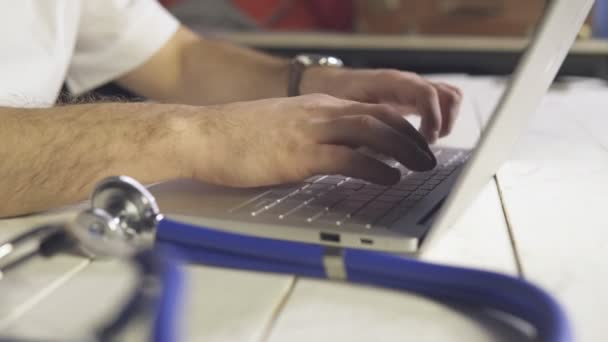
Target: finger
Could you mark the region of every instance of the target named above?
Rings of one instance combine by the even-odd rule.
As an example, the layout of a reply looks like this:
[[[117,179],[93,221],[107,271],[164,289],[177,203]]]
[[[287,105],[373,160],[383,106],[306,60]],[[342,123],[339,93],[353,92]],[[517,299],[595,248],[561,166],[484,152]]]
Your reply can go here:
[[[437,82],[437,84],[441,84],[450,89],[456,93],[462,98],[464,95],[461,89],[448,83],[441,82]]]
[[[426,140],[416,128],[396,109],[392,105],[361,104],[356,113],[363,114],[368,114],[373,116],[395,129],[406,136],[411,138],[417,145],[420,148],[432,154],[432,153]]]
[[[349,177],[359,178],[373,183],[385,185],[394,185],[400,180],[401,175],[399,170],[391,167],[380,161],[344,146],[328,145],[320,145],[309,158],[309,168],[312,174],[340,174]]]
[[[320,143],[336,145],[363,146],[368,147],[375,151],[394,158],[405,166],[415,171],[424,171],[429,170],[435,167],[436,162],[433,156],[429,155],[427,151],[418,147],[416,143],[410,138],[394,129],[378,119],[370,115],[361,115],[357,116],[348,116],[340,117],[327,121],[320,126],[317,133],[317,141]]]
[[[415,79],[408,79],[405,86],[413,87],[416,107],[421,117],[421,124],[420,131],[429,143],[434,143],[438,138],[440,130],[442,126],[442,117],[438,91],[432,84],[420,77]]]
[[[411,138],[418,146],[420,148],[432,154],[432,153],[425,138],[421,134],[399,111],[400,106],[383,104],[369,104],[349,101],[348,105],[343,107],[339,110],[330,113],[330,118],[337,116],[367,115],[371,115],[405,135]]]
[[[442,126],[440,132],[440,136],[445,136],[451,132],[459,112],[462,99],[462,94],[460,90],[454,87],[444,83],[433,83],[438,92],[439,96],[442,115]]]

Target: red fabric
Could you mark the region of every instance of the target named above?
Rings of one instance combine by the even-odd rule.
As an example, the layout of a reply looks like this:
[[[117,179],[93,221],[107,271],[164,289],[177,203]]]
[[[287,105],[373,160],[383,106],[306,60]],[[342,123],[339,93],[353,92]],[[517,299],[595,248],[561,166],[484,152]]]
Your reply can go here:
[[[353,27],[353,0],[308,0],[313,9],[317,14],[321,23],[321,28],[344,31],[351,31]]]
[[[297,30],[308,29],[316,27],[317,23],[315,18],[309,7],[302,1],[297,1],[294,5],[282,19],[275,24],[272,28],[292,30]],[[260,25],[265,26],[271,16],[275,11],[281,0],[258,0],[254,1],[248,0],[233,0],[234,4],[237,6],[251,17]]]
[[[352,29],[353,6],[352,0],[297,0],[282,18],[276,24],[268,28],[283,30],[300,30],[323,29],[347,31]],[[259,24],[264,26],[280,4],[281,0],[233,0],[234,4],[254,19]]]

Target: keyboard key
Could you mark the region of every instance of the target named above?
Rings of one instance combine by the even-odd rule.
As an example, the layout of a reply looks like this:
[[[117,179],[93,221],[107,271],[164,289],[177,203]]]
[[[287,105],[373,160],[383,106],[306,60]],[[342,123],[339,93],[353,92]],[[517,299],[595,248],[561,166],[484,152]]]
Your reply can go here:
[[[269,195],[270,196],[279,198],[282,197],[286,196],[302,188],[302,184],[297,186],[292,186],[279,188],[273,189]]]
[[[416,191],[411,194],[414,195],[425,195],[429,193],[430,191],[430,190],[422,188],[423,187],[421,187],[416,190]]]
[[[417,204],[419,200],[414,199],[410,197],[409,197],[397,205],[397,208],[403,208],[401,209],[407,208],[407,209],[411,208]]]
[[[416,201],[420,200],[426,196],[422,194],[414,194],[409,197],[413,200],[417,200]]]
[[[307,220],[325,212],[325,208],[313,205],[305,205],[300,207],[299,207],[292,212],[287,214],[290,218],[291,217],[298,219]]]
[[[403,182],[394,186],[393,189],[401,190],[410,192],[416,190],[419,186],[418,184],[414,184],[407,182]],[[419,182],[421,183],[420,185],[424,182]]]
[[[354,178],[349,178],[348,181],[348,183],[358,184],[365,185],[369,185],[370,183],[366,181],[360,179]]]
[[[314,194],[303,192],[301,191],[287,197],[289,198],[289,199],[298,201],[301,203],[305,202],[314,198],[315,198]]]
[[[346,178],[342,176],[338,176],[332,175],[334,176],[326,176],[323,178],[316,181],[315,184],[337,184],[345,180]]]
[[[374,196],[374,197],[384,192],[382,191],[384,190],[371,189],[363,188],[363,189],[356,192],[356,195],[365,195]]]
[[[323,206],[326,208],[330,208],[336,204],[348,198],[348,196],[344,194],[334,193],[329,193],[331,194],[326,194],[319,197],[314,200],[313,203]]]
[[[404,190],[400,189],[392,188],[383,193],[383,195],[397,196],[398,197],[403,198],[410,194],[413,191]]]
[[[367,202],[372,200],[373,199],[377,197],[374,195],[362,194],[356,193],[349,197],[350,198],[356,200]]]
[[[308,190],[314,190],[312,191],[324,190],[333,187],[333,185],[324,183],[312,183],[314,184],[310,184],[310,186],[305,189]]]
[[[271,198],[260,198],[238,209],[237,212],[241,213],[245,213],[251,215],[252,213],[256,213],[261,210],[265,210],[267,206],[268,206],[276,202],[276,200]]]
[[[364,188],[367,190],[375,190],[384,191],[388,189],[390,187],[374,184],[369,184]]]
[[[340,185],[339,187],[343,189],[347,189],[358,190],[364,187],[364,184],[362,183],[357,182],[353,182],[349,180],[341,184]]]
[[[362,201],[353,199],[348,199],[339,203],[331,209],[331,212],[336,212],[343,213],[346,215],[348,215],[355,212],[366,204],[366,201]]]
[[[409,180],[421,180],[423,181],[431,177],[432,173],[430,172],[421,172],[419,173],[414,173],[407,178]]]
[[[319,176],[314,176],[309,178],[304,181],[308,183],[313,183],[325,177],[324,175],[317,175]]]
[[[399,202],[404,199],[403,198],[402,196],[393,196],[391,195],[383,194],[376,198],[377,201],[389,202],[394,203]]]
[[[290,211],[302,204],[302,202],[297,200],[289,199],[287,199],[275,204],[264,212],[264,215],[270,215],[275,216],[277,217]]]
[[[300,195],[306,195],[310,197],[313,197],[325,192],[333,186],[334,185],[326,184],[312,184],[312,185],[303,190],[302,190],[297,194]]]
[[[359,210],[367,210],[368,208],[375,209],[385,209],[387,210],[395,206],[395,203],[379,201],[373,201],[369,203],[366,206]]]
[[[407,184],[418,186],[424,184],[424,179],[416,179],[408,177],[403,182]]]

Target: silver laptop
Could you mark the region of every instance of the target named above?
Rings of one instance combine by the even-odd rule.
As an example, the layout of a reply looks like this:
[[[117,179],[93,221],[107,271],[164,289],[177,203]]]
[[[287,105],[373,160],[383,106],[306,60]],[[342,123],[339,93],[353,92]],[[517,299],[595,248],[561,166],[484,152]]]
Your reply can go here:
[[[163,211],[172,219],[197,225],[265,237],[334,246],[373,249],[401,253],[418,253],[428,246],[438,233],[452,224],[496,172],[501,164],[508,156],[516,140],[526,126],[529,117],[536,110],[555,77],[591,8],[594,0],[555,0],[550,3],[545,16],[516,70],[491,119],[485,128],[476,148],[472,150],[434,147],[439,164],[433,171],[419,173],[413,172],[393,161],[386,161],[401,169],[403,179],[395,186],[385,187],[338,175],[321,175],[298,184],[252,189],[233,189],[183,181],[158,185],[152,188]]]

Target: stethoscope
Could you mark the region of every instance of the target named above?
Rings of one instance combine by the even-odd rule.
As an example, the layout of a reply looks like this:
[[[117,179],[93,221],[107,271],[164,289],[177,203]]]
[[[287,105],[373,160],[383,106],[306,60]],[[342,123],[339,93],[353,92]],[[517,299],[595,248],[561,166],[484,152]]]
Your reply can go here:
[[[154,198],[146,188],[130,177],[121,176],[106,179],[98,184],[91,198],[91,207],[79,213],[73,221],[65,225],[52,225],[33,229],[0,245],[0,275],[19,263],[13,256],[22,244],[38,240],[38,252],[44,254],[58,253],[68,249],[75,250],[88,257],[110,257],[129,258],[136,266],[139,280],[125,306],[108,322],[91,334],[91,339],[101,341],[111,340],[125,330],[132,320],[146,316],[153,322],[150,339],[156,341],[177,341],[179,335],[175,328],[178,320],[182,278],[179,269],[179,262],[191,262],[221,267],[288,274],[342,281],[411,292],[438,300],[495,310],[527,322],[535,328],[538,341],[563,342],[572,341],[571,326],[564,311],[553,297],[538,287],[522,279],[491,272],[432,264],[386,253],[346,248],[341,249],[309,244],[256,237],[202,227],[195,229],[186,224],[163,218]],[[149,312],[155,312],[154,317],[149,317]]]

